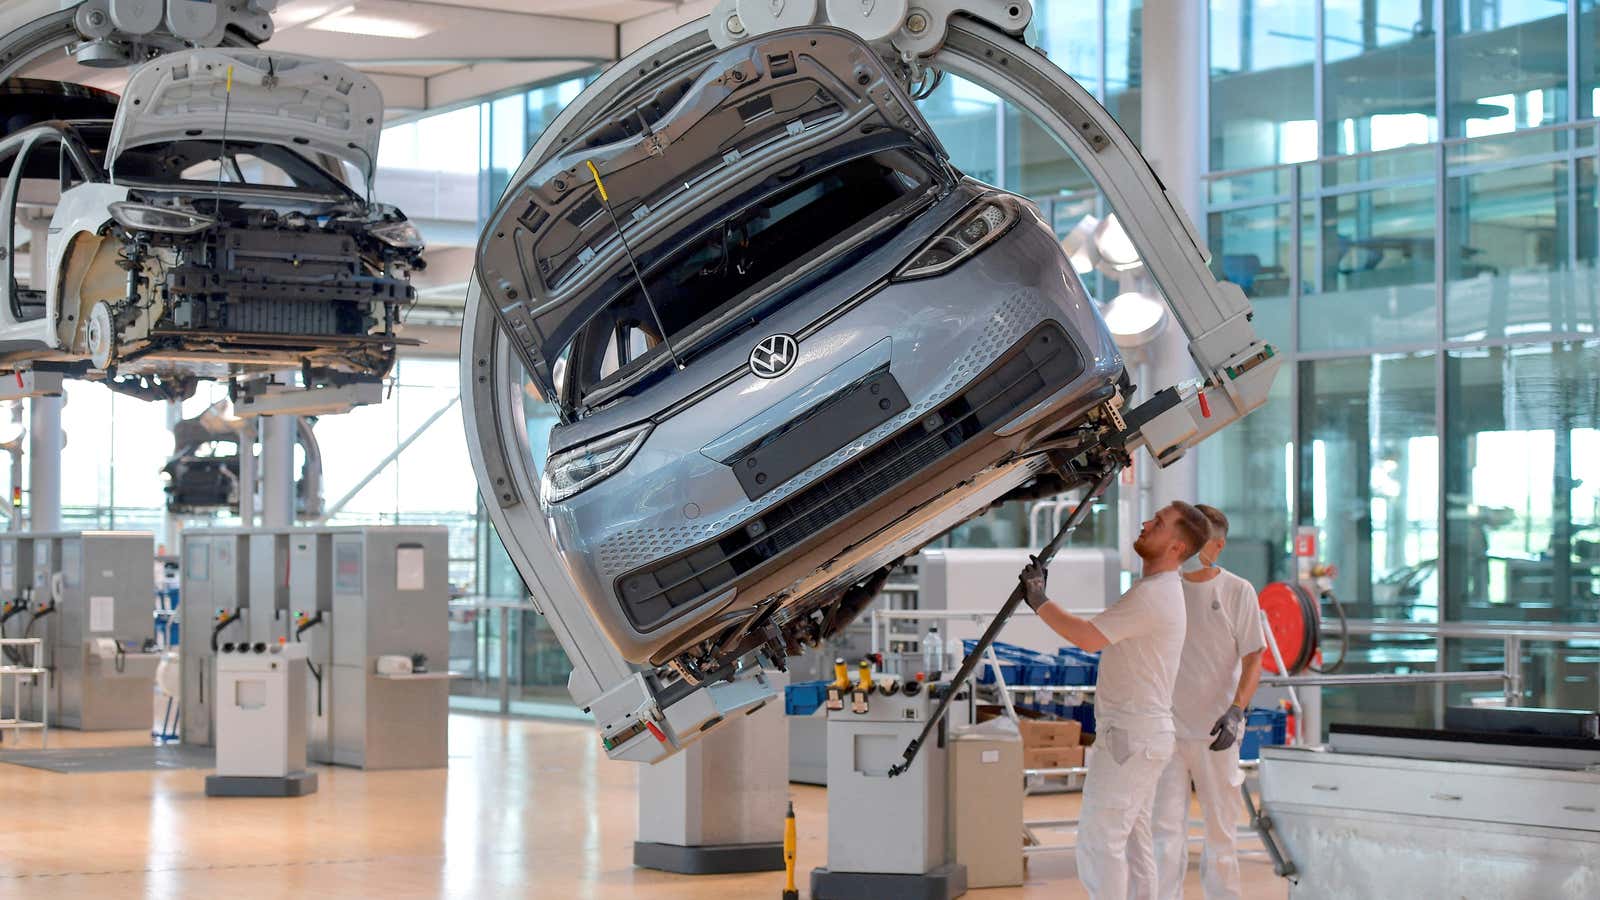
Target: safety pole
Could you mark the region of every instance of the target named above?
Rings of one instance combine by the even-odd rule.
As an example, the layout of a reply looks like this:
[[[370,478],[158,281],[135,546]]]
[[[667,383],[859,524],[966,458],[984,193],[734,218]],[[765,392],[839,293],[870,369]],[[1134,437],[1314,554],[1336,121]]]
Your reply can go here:
[[[936,728],[940,726],[950,704],[959,690],[984,658],[986,653],[1007,621],[1024,599],[1025,591],[1020,578],[1011,593],[974,648],[965,655],[963,662],[918,736],[909,743],[903,754],[902,762],[890,768],[887,775],[894,777],[904,773],[910,768],[922,746]],[[1067,520],[1040,552],[1037,557],[1040,568],[1045,569],[1066,540],[1087,515],[1093,502],[1105,491],[1122,467],[1113,464],[1101,477],[1079,503]]]

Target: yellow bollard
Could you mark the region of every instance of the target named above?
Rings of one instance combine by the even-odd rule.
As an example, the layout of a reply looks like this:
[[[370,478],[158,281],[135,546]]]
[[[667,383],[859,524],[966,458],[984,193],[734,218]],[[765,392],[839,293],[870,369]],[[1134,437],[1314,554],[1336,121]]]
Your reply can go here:
[[[799,896],[795,881],[797,850],[797,836],[795,816],[792,801],[789,801],[785,822],[784,843],[784,854],[786,877],[786,885],[783,891],[781,900],[799,900]]]

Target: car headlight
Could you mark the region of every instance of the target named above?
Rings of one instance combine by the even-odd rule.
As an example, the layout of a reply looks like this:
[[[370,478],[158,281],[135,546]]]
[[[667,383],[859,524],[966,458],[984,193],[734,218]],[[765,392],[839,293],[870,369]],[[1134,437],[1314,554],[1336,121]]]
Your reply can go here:
[[[108,204],[108,212],[119,224],[128,229],[176,234],[193,234],[204,230],[216,224],[217,219],[189,210],[172,207],[165,207],[127,201],[119,201]]]
[[[654,426],[647,423],[610,435],[574,449],[553,456],[548,460],[542,480],[541,495],[546,502],[560,502],[596,484],[621,470],[637,452]]]
[[[1005,233],[1018,220],[1018,208],[1016,199],[1004,194],[990,194],[980,198],[965,210],[944,230],[914,255],[893,277],[897,280],[909,280],[942,274],[964,261]]]
[[[369,232],[379,240],[397,249],[420,250],[424,248],[424,238],[419,230],[406,218],[372,225]]]

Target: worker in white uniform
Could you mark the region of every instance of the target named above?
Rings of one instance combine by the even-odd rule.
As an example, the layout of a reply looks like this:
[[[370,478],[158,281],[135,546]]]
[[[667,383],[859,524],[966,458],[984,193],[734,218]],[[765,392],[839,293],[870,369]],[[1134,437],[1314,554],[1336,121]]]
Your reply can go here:
[[[1134,896],[1181,900],[1188,857],[1188,824],[1191,781],[1198,799],[1205,827],[1200,876],[1206,900],[1240,900],[1241,886],[1237,850],[1237,832],[1241,803],[1240,739],[1247,707],[1259,683],[1264,642],[1255,588],[1247,581],[1215,564],[1226,543],[1229,525],[1225,515],[1213,506],[1197,506],[1211,526],[1211,535],[1199,553],[1202,568],[1181,575],[1187,626],[1173,699],[1173,715],[1176,726],[1176,749],[1157,785],[1150,829],[1135,827],[1134,844],[1153,837],[1157,874],[1155,885],[1135,882]]]
[[[1045,572],[1034,562],[1021,573],[1027,602],[1056,633],[1087,651],[1102,651],[1095,698],[1097,730],[1083,791],[1076,852],[1079,877],[1094,900],[1124,900],[1128,895],[1131,871],[1145,884],[1154,883],[1155,865],[1148,840],[1138,845],[1130,857],[1130,833],[1138,821],[1147,824],[1157,782],[1174,748],[1173,691],[1183,645],[1186,620],[1179,569],[1206,541],[1210,530],[1204,515],[1189,504],[1175,501],[1144,523],[1133,548],[1144,564],[1142,575],[1114,605],[1091,619],[1076,617],[1045,596]]]

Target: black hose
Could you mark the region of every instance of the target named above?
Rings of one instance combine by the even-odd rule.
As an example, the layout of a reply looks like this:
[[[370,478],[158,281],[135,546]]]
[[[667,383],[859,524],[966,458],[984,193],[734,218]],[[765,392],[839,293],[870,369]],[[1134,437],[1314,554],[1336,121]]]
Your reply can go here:
[[[218,636],[221,631],[239,619],[240,614],[236,611],[231,613],[227,613],[217,621],[212,630],[210,640],[210,646],[213,656],[218,652]]]
[[[1316,671],[1320,674],[1332,674],[1338,672],[1344,664],[1348,656],[1348,646],[1350,634],[1347,616],[1342,604],[1331,589],[1325,589],[1321,595],[1321,599],[1331,602],[1338,617],[1340,625],[1340,656],[1333,664]]]

